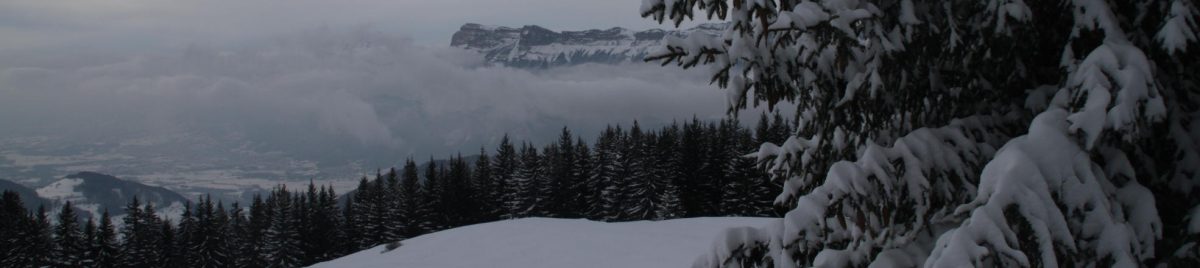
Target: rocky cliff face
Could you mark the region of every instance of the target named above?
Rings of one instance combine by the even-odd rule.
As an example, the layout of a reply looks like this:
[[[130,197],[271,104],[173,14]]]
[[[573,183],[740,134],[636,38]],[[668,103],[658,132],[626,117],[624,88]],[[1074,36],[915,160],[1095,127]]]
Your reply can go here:
[[[706,24],[688,30],[670,31],[655,29],[643,31],[633,31],[622,28],[613,28],[605,30],[568,31],[558,32],[534,25],[515,28],[468,23],[464,25],[452,37],[451,46],[479,52],[491,63],[521,68],[542,68],[589,63],[609,63],[640,62],[650,52],[661,47],[665,37],[670,36],[685,37],[691,34],[704,34],[717,35],[726,28],[724,24]]]

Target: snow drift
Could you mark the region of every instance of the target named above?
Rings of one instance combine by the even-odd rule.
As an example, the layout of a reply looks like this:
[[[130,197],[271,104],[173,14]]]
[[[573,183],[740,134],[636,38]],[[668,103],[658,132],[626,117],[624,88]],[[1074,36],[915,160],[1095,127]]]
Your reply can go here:
[[[736,227],[762,227],[777,219],[760,218],[729,217],[725,218],[694,218],[659,221],[647,221],[608,223],[577,219],[530,218],[492,222],[462,227],[420,236],[403,241],[399,247],[389,251],[385,244],[331,261],[317,264],[312,267],[528,267],[687,267],[710,248],[714,239],[725,229]]]

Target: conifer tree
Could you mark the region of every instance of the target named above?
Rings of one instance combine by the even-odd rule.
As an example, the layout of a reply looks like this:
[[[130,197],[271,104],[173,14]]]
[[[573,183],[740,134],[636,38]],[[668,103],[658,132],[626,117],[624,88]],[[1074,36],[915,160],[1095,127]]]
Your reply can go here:
[[[211,196],[203,196],[196,205],[195,214],[195,225],[188,236],[180,235],[179,239],[187,241],[185,250],[188,257],[188,262],[191,267],[226,267],[231,265],[227,244],[228,215],[224,210],[223,204],[218,203],[214,206]],[[181,221],[180,233],[186,233],[183,229],[183,224]]]
[[[500,203],[500,192],[492,172],[492,165],[491,158],[485,148],[481,147],[479,155],[471,172],[474,190],[474,198],[479,206],[478,217],[474,222],[488,222],[498,220],[501,208]]]
[[[508,136],[505,135],[497,149],[497,153],[494,157],[493,166],[491,170],[495,189],[500,189],[498,203],[502,208],[498,214],[500,219],[512,219],[517,217],[518,209],[516,206],[517,193],[511,190],[515,188],[511,185],[513,181],[513,177],[519,166],[518,153],[509,140]]]
[[[523,143],[520,152],[519,165],[509,185],[508,191],[512,191],[515,197],[511,201],[510,207],[514,210],[514,217],[520,218],[538,216],[540,212],[539,201],[540,196],[539,183],[541,180],[541,157],[537,149],[529,143]]]
[[[101,268],[117,267],[120,251],[118,248],[119,242],[117,238],[117,232],[108,211],[104,210],[101,215],[95,238],[93,241],[92,254],[93,262],[92,267]]]
[[[33,229],[33,221],[17,193],[13,191],[4,190],[0,202],[0,225],[7,227],[5,228],[0,228],[0,266],[9,267],[21,267],[34,265],[30,259],[30,244],[28,240]]]
[[[230,267],[243,268],[251,267],[256,257],[254,248],[255,242],[250,239],[249,230],[249,221],[244,210],[239,203],[234,202],[229,211],[229,223],[225,231],[228,235],[229,242],[230,257],[229,261]]]
[[[654,218],[654,210],[657,205],[655,200],[658,190],[653,182],[655,178],[649,162],[653,146],[649,141],[657,138],[642,131],[638,122],[634,121],[629,134],[626,138],[622,147],[622,158],[620,164],[622,173],[621,194],[622,220],[642,220]]]
[[[729,137],[732,146],[728,148],[728,154],[733,155],[727,163],[725,172],[729,179],[723,184],[720,207],[724,210],[724,215],[741,216],[754,216],[759,214],[761,204],[758,199],[760,198],[755,179],[761,177],[757,171],[756,160],[748,157],[736,156],[739,152],[748,152],[753,150],[753,140],[748,131],[742,130]]]
[[[791,210],[772,228],[727,232],[719,251],[697,262],[697,267],[897,266],[956,267],[973,266],[1034,267],[1161,266],[1196,244],[1181,240],[1198,228],[1183,228],[1185,215],[1196,215],[1200,157],[1195,119],[1197,55],[1198,11],[1192,0],[1134,1],[1097,0],[1047,1],[802,1],[644,0],[641,15],[677,25],[698,15],[727,23],[727,30],[715,36],[667,37],[666,46],[646,59],[688,68],[709,65],[711,80],[728,92],[731,115],[752,105],[795,105],[794,129],[784,141],[761,144],[756,155],[784,187],[776,202]]]
[[[336,197],[330,187],[321,186],[317,191],[311,182],[307,199],[310,204],[308,210],[308,221],[303,228],[302,242],[305,253],[305,264],[320,262],[332,259],[339,255],[337,248],[343,243],[344,236],[342,232],[343,228],[341,214],[337,204]],[[402,231],[397,228],[396,232]]]
[[[550,216],[568,218],[575,218],[582,215],[583,209],[575,203],[581,198],[580,185],[584,182],[579,177],[576,164],[578,155],[576,149],[572,133],[565,126],[561,132],[556,146],[557,150],[549,164],[547,179],[554,182],[550,195],[549,210],[553,212]]]
[[[82,256],[80,262],[81,266],[90,267],[94,267],[95,265],[95,244],[93,243],[96,239],[97,233],[97,226],[94,217],[89,217],[86,222],[82,226],[82,245],[80,255]]]
[[[420,179],[417,164],[411,158],[406,160],[403,171],[399,187],[400,193],[400,217],[402,217],[402,223],[405,229],[403,233],[405,237],[414,237],[422,233],[420,225],[421,218],[418,212],[419,207],[422,203]]]
[[[560,217],[559,214],[558,204],[553,203],[556,192],[560,187],[560,181],[553,176],[554,164],[558,162],[557,157],[560,156],[559,149],[555,143],[544,146],[537,158],[537,163],[531,168],[535,173],[532,180],[532,190],[533,208],[529,216],[532,217]],[[530,146],[536,153],[536,146]]]
[[[264,201],[261,195],[256,193],[252,199],[249,214],[246,233],[251,245],[249,245],[250,249],[246,254],[249,261],[249,266],[254,267],[264,267],[268,265],[265,249],[265,236],[266,230],[270,227],[273,216],[273,208]],[[355,248],[356,251],[361,248]]]
[[[188,261],[187,265],[199,265],[198,261],[202,258],[199,251],[191,250],[199,247],[203,240],[201,236],[204,234],[198,230],[200,224],[198,215],[199,211],[199,205],[193,206],[190,200],[185,203],[176,232],[177,241],[184,250],[183,252]],[[204,202],[202,196],[200,202]]]
[[[85,240],[80,228],[78,221],[78,217],[70,201],[65,201],[57,217],[57,222],[54,226],[54,230],[53,241],[54,245],[50,255],[54,267],[77,267],[83,265],[83,261],[85,249]]]
[[[444,169],[440,167],[431,157],[426,167],[425,174],[425,180],[418,193],[420,197],[417,213],[420,219],[419,226],[422,234],[439,231],[446,228],[446,212],[444,208],[443,198],[445,189],[445,182]]]
[[[393,166],[383,175],[386,179],[385,189],[382,201],[385,212],[383,216],[384,222],[382,225],[385,231],[384,241],[396,241],[406,237],[407,226],[405,225],[406,215],[410,214],[407,207],[404,204],[405,193],[401,187],[401,180],[400,175]],[[309,199],[319,198],[316,191],[310,190]]]
[[[359,181],[357,188],[347,199],[345,211],[346,215],[347,231],[348,238],[354,243],[352,252],[363,249],[376,245],[375,244],[369,230],[374,229],[369,227],[372,224],[369,219],[369,214],[372,209],[369,197],[371,193],[371,185],[366,177],[362,177]]]
[[[270,224],[263,234],[263,253],[268,267],[297,267],[301,265],[301,255],[303,254],[295,216],[294,206],[291,194],[283,185],[274,190],[267,203],[271,210]]]
[[[190,261],[187,252],[188,250],[179,238],[176,230],[169,220],[161,220],[155,221],[156,225],[157,245],[154,247],[156,259],[154,259],[154,265],[158,267],[179,267],[188,266]]]
[[[685,215],[679,187],[677,183],[681,180],[680,171],[681,159],[679,144],[679,130],[677,125],[673,124],[661,131],[655,146],[652,169],[654,176],[651,181],[656,184],[657,193],[655,193],[657,202],[654,211],[654,219],[659,220],[678,218]]]
[[[622,175],[618,167],[621,159],[619,149],[621,136],[619,128],[614,128],[610,126],[598,138],[595,146],[594,161],[592,176],[588,184],[596,191],[596,198],[589,210],[590,218],[606,221],[614,221],[619,219],[621,206],[620,194],[621,196],[619,176]]]
[[[117,266],[122,267],[148,267],[154,265],[157,260],[154,248],[158,247],[157,234],[160,230],[158,224],[147,222],[148,217],[144,215],[149,212],[143,211],[142,204],[136,195],[125,208],[125,215],[121,229],[122,243],[120,247],[121,252],[119,257]]]
[[[595,219],[591,213],[592,210],[591,205],[595,203],[599,200],[596,185],[592,179],[593,163],[592,159],[593,155],[589,146],[580,138],[576,138],[574,151],[576,155],[572,164],[574,168],[572,175],[574,183],[575,198],[571,203],[572,210],[579,216]]]
[[[704,159],[706,146],[704,126],[698,119],[694,118],[689,122],[684,123],[680,139],[680,149],[681,161],[677,171],[678,177],[676,183],[680,186],[681,198],[687,217],[694,217],[709,216],[711,208],[707,207],[707,201],[715,198],[707,195],[701,170],[705,163]]]
[[[31,251],[28,252],[32,261],[35,266],[47,266],[53,264],[52,257],[52,253],[54,249],[54,243],[52,235],[51,224],[44,205],[38,207],[37,211],[33,216],[32,232],[30,238]]]
[[[475,199],[473,197],[477,195],[473,192],[474,187],[471,183],[470,167],[461,154],[450,160],[449,167],[445,175],[444,182],[445,188],[442,198],[447,221],[446,224],[449,227],[465,225],[474,221],[478,214],[479,209]]]

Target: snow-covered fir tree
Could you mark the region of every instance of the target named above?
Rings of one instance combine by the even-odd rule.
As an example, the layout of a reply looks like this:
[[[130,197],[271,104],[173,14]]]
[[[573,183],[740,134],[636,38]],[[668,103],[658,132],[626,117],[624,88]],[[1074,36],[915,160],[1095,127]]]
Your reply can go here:
[[[162,257],[162,227],[161,220],[154,213],[154,208],[152,204],[141,204],[140,200],[135,196],[125,209],[126,213],[121,228],[122,243],[120,247],[121,252],[118,258],[118,266],[125,267],[145,267],[157,265]]]
[[[784,185],[776,203],[790,210],[779,224],[757,230],[729,231],[697,266],[894,266],[959,267],[972,266],[1057,267],[1195,265],[1195,216],[1198,186],[1197,113],[1197,6],[1190,0],[1128,1],[1084,0],[1027,2],[1007,0],[963,2],[904,0],[866,1],[813,1],[643,0],[642,16],[676,24],[700,16],[726,22],[723,34],[668,37],[666,46],[647,59],[688,68],[707,65],[715,83],[729,91],[728,109],[733,113],[750,106],[796,105],[796,130],[785,141],[764,143],[756,155]]]
[[[596,187],[596,181],[593,180],[594,165],[592,151],[586,142],[580,138],[576,138],[574,151],[576,155],[573,159],[573,171],[572,176],[575,183],[574,189],[576,198],[572,201],[574,213],[578,214],[581,217],[592,219],[596,219],[593,213],[593,200],[598,200],[599,192]]]
[[[228,214],[230,219],[227,228],[224,232],[228,233],[230,256],[229,262],[231,267],[252,267],[255,252],[254,248],[255,242],[250,240],[249,235],[250,225],[244,209],[237,203],[233,203]]]
[[[442,230],[446,228],[446,212],[444,209],[443,197],[445,193],[445,174],[447,173],[444,167],[440,167],[432,158],[426,166],[425,175],[425,180],[421,185],[418,193],[421,198],[415,216],[419,218],[418,226],[420,227],[422,233],[428,233]]]
[[[494,221],[499,218],[499,211],[501,210],[500,199],[500,194],[493,176],[491,157],[487,152],[485,148],[481,147],[471,173],[474,198],[478,205],[478,217],[477,221],[482,222]]]
[[[559,162],[558,158],[562,156],[557,144],[549,144],[542,148],[541,153],[535,166],[538,172],[533,185],[535,200],[535,208],[530,216],[539,217],[559,217],[560,213],[559,204],[555,203],[554,195],[561,187],[559,178],[555,173],[556,166]]]
[[[652,159],[652,183],[656,184],[655,200],[654,219],[661,220],[678,218],[685,216],[685,211],[681,197],[681,192],[678,181],[683,179],[681,167],[683,159],[681,153],[679,137],[680,133],[678,125],[674,124],[663,129],[658,135]]]
[[[86,243],[78,222],[79,218],[71,202],[67,201],[63,205],[58,214],[53,233],[53,250],[51,253],[51,259],[54,267],[75,267],[82,266]]]
[[[507,191],[511,191],[512,198],[507,200],[514,218],[521,218],[534,216],[541,213],[539,205],[541,197],[539,189],[539,184],[542,180],[541,157],[536,147],[528,143],[523,143],[520,149],[519,163],[510,180],[506,185],[508,186]]]
[[[270,211],[270,219],[269,224],[263,232],[262,258],[266,261],[266,267],[297,267],[301,265],[301,256],[302,252],[296,217],[294,217],[294,205],[291,194],[286,188],[282,186],[274,190],[266,202],[266,206]]]
[[[402,226],[395,226],[403,229],[402,234],[406,237],[413,237],[420,233],[419,218],[417,214],[417,208],[421,201],[420,192],[420,182],[417,164],[411,159],[407,159],[403,168],[402,174],[398,188],[398,192],[396,206],[397,212],[395,216],[400,217],[399,221]]]
[[[97,232],[97,226],[94,217],[88,217],[86,221],[82,226],[82,233],[83,237],[82,242],[82,251],[78,253],[80,258],[80,265],[88,267],[94,267],[95,265],[94,244],[91,242],[96,240]]]
[[[517,218],[519,209],[516,202],[517,198],[517,194],[511,184],[519,165],[518,153],[510,141],[507,135],[505,135],[498,146],[491,171],[493,184],[494,189],[501,189],[494,200],[501,208],[498,214],[500,219],[510,219]]]
[[[591,178],[588,184],[596,194],[590,209],[590,218],[607,221],[613,221],[618,220],[621,214],[621,193],[620,188],[623,183],[619,164],[622,159],[620,148],[622,137],[619,127],[615,129],[611,126],[605,129],[595,143],[594,163]]]
[[[625,138],[621,149],[623,157],[620,162],[620,168],[623,172],[619,175],[624,183],[621,186],[621,218],[625,220],[654,218],[654,209],[656,205],[656,195],[659,191],[656,184],[650,158],[654,144],[650,141],[658,138],[642,132],[640,125],[635,121],[630,130],[629,135]]]

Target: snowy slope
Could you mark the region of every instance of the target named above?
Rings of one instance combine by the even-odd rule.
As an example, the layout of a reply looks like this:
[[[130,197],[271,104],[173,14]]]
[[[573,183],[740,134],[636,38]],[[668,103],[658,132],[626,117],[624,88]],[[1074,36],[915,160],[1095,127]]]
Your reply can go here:
[[[12,191],[17,193],[20,197],[27,210],[34,211],[40,206],[45,206],[48,208],[56,207],[56,204],[52,201],[41,197],[37,194],[36,190],[14,182],[2,179],[0,179],[0,191]]]
[[[533,218],[502,221],[467,226],[421,236],[404,241],[399,248],[385,252],[385,246],[380,246],[327,262],[317,264],[313,267],[426,267],[430,268],[479,267],[519,267],[526,268],[549,267],[688,267],[700,256],[710,250],[715,238],[726,228],[748,226],[761,227],[774,220],[769,218],[729,218],[689,218],[654,222],[648,221],[609,223],[572,219]]]
[[[179,194],[161,187],[157,187],[120,179],[109,175],[91,172],[79,172],[65,177],[46,186],[36,189],[38,196],[57,202],[71,201],[76,208],[87,212],[91,215],[99,215],[106,209],[114,216],[118,218],[125,213],[123,208],[135,195],[144,203],[153,203],[159,215],[171,218],[178,218],[187,199]]]
[[[684,37],[694,34],[705,34],[717,36],[726,28],[726,24],[704,24],[691,29],[669,31],[658,29],[642,31],[634,31],[622,28],[613,28],[605,30],[567,31],[558,32],[534,25],[515,28],[468,23],[452,36],[451,46],[482,53],[488,62],[521,68],[541,68],[588,63],[611,63],[640,62],[651,51],[662,48],[664,38],[668,36]]]

